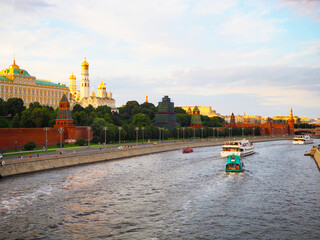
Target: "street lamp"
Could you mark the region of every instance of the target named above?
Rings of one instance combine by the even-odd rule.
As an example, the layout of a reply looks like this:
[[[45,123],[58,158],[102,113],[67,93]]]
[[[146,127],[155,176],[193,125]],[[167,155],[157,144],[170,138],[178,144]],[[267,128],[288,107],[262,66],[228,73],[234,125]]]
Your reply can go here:
[[[47,127],[44,128],[44,129],[46,132],[46,153],[47,151],[47,141],[48,143],[47,136],[47,132],[49,128]]]
[[[185,127],[182,127],[183,135],[183,142],[185,137],[184,133]]]
[[[159,142],[161,142],[161,127],[157,128],[159,129]]]
[[[88,148],[90,148],[90,132],[91,128],[89,125],[88,130]]]
[[[253,128],[253,138],[255,134],[254,133],[255,128]]]
[[[201,129],[201,139],[203,139],[203,126]]]
[[[106,132],[108,129],[108,127],[105,127],[103,128],[105,132],[105,147],[106,145]]]
[[[119,126],[118,128],[119,132],[119,145],[120,147],[121,137],[121,133],[122,127]]]
[[[135,128],[136,132],[136,145],[138,145],[138,135],[139,127],[137,127]]]
[[[142,144],[144,144],[144,131],[145,127],[141,127],[142,131],[142,140],[143,140]]]
[[[165,128],[164,127],[162,128],[163,132],[163,142],[165,139]]]
[[[195,139],[195,128],[193,128],[193,139]]]
[[[178,140],[179,142],[179,134],[180,128],[178,126],[177,130]]]
[[[219,128],[217,128],[217,137],[219,137]]]
[[[64,131],[64,128],[63,127],[59,127],[58,130],[58,131],[60,134],[60,148],[62,148],[62,135]]]

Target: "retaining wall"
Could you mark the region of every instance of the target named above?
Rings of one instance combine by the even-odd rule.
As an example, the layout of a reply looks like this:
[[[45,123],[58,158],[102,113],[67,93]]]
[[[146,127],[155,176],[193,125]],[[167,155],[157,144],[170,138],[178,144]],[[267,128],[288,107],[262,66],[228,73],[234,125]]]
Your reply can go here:
[[[8,160],[4,166],[0,166],[0,176],[2,177],[45,170],[91,163],[96,162],[112,160],[138,156],[181,149],[187,147],[192,147],[192,148],[221,145],[224,143],[225,139],[218,140],[209,140],[199,141],[164,143],[156,145],[141,145],[137,147],[117,149],[113,150],[104,150],[99,151],[73,154],[73,152],[61,155],[49,155],[35,158],[31,158]],[[258,138],[248,138],[251,142],[272,141],[278,140],[291,139],[291,137],[282,137]]]

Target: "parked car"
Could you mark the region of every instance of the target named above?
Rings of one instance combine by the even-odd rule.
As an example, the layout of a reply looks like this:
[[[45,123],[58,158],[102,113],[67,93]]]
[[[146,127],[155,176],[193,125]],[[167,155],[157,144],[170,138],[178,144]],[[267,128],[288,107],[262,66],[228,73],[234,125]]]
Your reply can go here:
[[[1,153],[0,155],[0,159],[3,159],[3,157]]]

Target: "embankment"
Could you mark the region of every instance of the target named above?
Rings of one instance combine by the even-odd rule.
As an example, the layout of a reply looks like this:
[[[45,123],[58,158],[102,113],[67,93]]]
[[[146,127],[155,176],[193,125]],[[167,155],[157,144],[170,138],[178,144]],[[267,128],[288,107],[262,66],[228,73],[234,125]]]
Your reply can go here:
[[[151,144],[128,148],[100,150],[73,154],[72,152],[61,155],[46,155],[41,157],[24,159],[19,159],[5,160],[4,166],[0,166],[0,176],[3,177],[26,173],[27,173],[72,166],[83,164],[120,159],[157,153],[181,149],[187,147],[191,147],[193,148],[222,145],[226,139],[216,139],[207,140],[199,141],[201,140],[193,141],[180,141],[167,143],[163,143],[155,145]],[[281,137],[258,137],[246,138],[252,142],[256,142],[271,141],[291,139],[293,137],[287,136]]]
[[[311,150],[310,152],[314,159],[320,171],[320,152],[317,145],[314,145]]]

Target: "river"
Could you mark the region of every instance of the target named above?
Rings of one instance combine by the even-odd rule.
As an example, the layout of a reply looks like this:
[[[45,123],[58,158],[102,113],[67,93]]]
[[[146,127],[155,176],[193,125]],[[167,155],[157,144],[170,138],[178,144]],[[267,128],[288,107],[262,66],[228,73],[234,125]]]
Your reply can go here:
[[[320,239],[320,173],[313,159],[303,155],[305,151],[310,150],[311,145],[293,146],[290,141],[256,143],[256,153],[242,158],[246,168],[243,173],[225,173],[225,160],[219,157],[221,147],[196,148],[192,154],[182,154],[180,150],[114,161],[79,166],[0,179],[0,239]],[[319,144],[320,140],[316,140],[314,144]]]

